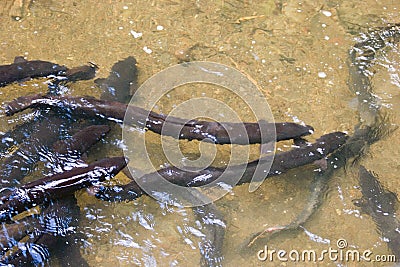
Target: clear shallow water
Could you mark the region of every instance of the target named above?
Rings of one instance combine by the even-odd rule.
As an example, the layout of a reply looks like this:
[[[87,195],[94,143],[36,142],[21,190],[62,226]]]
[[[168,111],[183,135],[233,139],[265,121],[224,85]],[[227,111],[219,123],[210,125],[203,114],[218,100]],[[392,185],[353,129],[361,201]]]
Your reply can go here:
[[[237,68],[255,80],[267,99],[276,121],[299,121],[313,126],[316,132],[308,139],[313,140],[323,134],[335,131],[353,132],[353,128],[358,122],[358,115],[352,104],[355,96],[348,90],[347,52],[354,43],[358,33],[366,31],[368,27],[382,26],[387,22],[399,22],[399,4],[394,1],[257,1],[180,2],[176,1],[140,1],[136,2],[106,1],[38,1],[31,3],[22,20],[14,21],[5,10],[0,13],[0,64],[12,63],[14,56],[24,55],[29,59],[48,60],[71,67],[91,61],[100,66],[97,77],[106,77],[112,65],[117,61],[131,55],[137,59],[140,83],[167,67],[179,63],[182,59],[215,61]],[[79,192],[78,200],[83,216],[79,230],[86,233],[87,238],[82,253],[91,266],[131,266],[135,264],[145,266],[190,266],[199,262],[198,240],[193,230],[197,227],[191,210],[164,206],[149,197],[143,197],[133,202],[116,204],[98,201],[84,192]],[[225,265],[275,266],[279,263],[259,262],[255,253],[262,248],[257,247],[246,253],[239,253],[243,240],[264,227],[286,224],[303,208],[309,193],[309,185],[314,173],[311,165],[268,180],[255,192],[250,194],[245,184],[215,203],[224,214],[227,225],[224,249]],[[350,167],[347,172],[339,171],[331,180],[324,204],[306,225],[308,231],[335,245],[337,239],[345,238],[350,246],[360,250],[371,249],[376,254],[390,253],[381,239],[372,220],[353,205],[352,200],[360,197],[356,173]],[[398,46],[378,58],[373,79],[373,86],[394,124],[398,125],[398,114],[400,102],[398,81],[399,67]],[[373,145],[362,163],[377,174],[382,184],[399,195],[398,171],[399,139],[397,130],[393,135]],[[238,101],[214,88],[198,89],[178,88],[167,98],[162,100],[158,108],[163,112],[171,110],[173,105],[202,93],[230,103],[242,117],[248,116],[248,110],[240,108]],[[327,249],[328,244],[312,240],[305,232],[297,235],[286,234],[271,241],[268,246],[274,249],[311,249],[320,250]],[[47,90],[42,81],[35,80],[24,85],[14,84],[0,89],[0,101],[8,101],[17,96]],[[69,94],[100,96],[100,91],[89,81],[72,84]],[[91,159],[119,153],[113,146],[105,144],[108,149],[94,148],[90,154]],[[24,119],[18,115],[11,118],[0,118],[1,131],[5,131]],[[159,141],[157,135],[145,134],[156,155],[159,150]],[[196,154],[197,144],[182,142],[185,153]],[[215,164],[224,164],[224,156],[229,154],[224,145]],[[166,163],[161,155],[155,159],[155,166]],[[324,261],[321,266],[339,265],[334,262]],[[145,172],[149,169],[138,161],[137,166]],[[116,137],[112,135],[105,140],[112,143]],[[252,156],[256,156],[258,147],[254,146]],[[118,178],[127,179],[121,174]]]

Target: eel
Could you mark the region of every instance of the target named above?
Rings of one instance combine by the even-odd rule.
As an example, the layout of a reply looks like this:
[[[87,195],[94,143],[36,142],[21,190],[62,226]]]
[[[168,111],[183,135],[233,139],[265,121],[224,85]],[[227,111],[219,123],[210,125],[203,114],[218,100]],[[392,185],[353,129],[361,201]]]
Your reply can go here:
[[[398,262],[400,259],[400,234],[398,229],[400,229],[400,223],[396,216],[396,208],[399,202],[396,195],[382,186],[374,174],[368,171],[364,166],[360,166],[359,171],[359,182],[362,194],[362,198],[358,200],[354,200],[353,202],[356,206],[360,207],[362,211],[370,216],[375,223],[383,239],[387,244],[389,248],[395,256]]]
[[[3,133],[2,131],[0,134],[0,152],[2,153],[7,150],[29,137],[32,130],[37,121],[35,120],[29,120],[21,124],[16,126],[11,130]],[[95,71],[97,70],[97,66],[93,64],[88,65],[84,65],[76,67],[69,69],[68,68],[63,72],[59,74],[65,76],[59,76],[53,80],[53,83],[49,84],[50,91],[54,89],[53,87],[58,85],[58,83],[67,81],[70,82],[75,82],[75,81],[92,79],[95,75]],[[27,61],[22,57],[16,57],[14,61],[17,63],[22,63]]]
[[[66,67],[51,62],[39,60],[26,61],[21,61],[19,56],[14,63],[6,65],[0,65],[0,87],[1,87],[13,82],[18,81],[29,78],[41,77],[45,77],[49,75],[58,75],[66,71],[67,69]]]
[[[9,84],[14,82],[32,78],[42,77],[46,77],[50,75],[61,76],[68,81],[74,82],[80,80],[88,80],[94,78],[97,67],[93,64],[80,66],[72,68],[68,68],[51,62],[39,60],[34,60],[28,61],[21,57],[15,57],[13,64],[4,65],[0,65],[0,87],[3,87]]]
[[[353,48],[349,51],[348,65],[349,69],[349,89],[357,96],[359,105],[358,109],[360,118],[360,124],[355,127],[355,131],[353,135],[349,137],[345,144],[328,158],[328,166],[326,170],[316,174],[310,188],[310,194],[306,205],[293,221],[286,225],[280,226],[270,227],[252,235],[247,242],[247,247],[253,246],[256,243],[264,245],[266,241],[271,239],[281,233],[289,231],[297,231],[304,228],[303,226],[317,210],[322,204],[324,195],[328,188],[328,183],[330,179],[337,170],[344,167],[353,158],[355,162],[359,161],[371,145],[386,136],[390,134],[393,130],[384,115],[380,111],[380,107],[373,93],[372,85],[369,79],[369,74],[368,69],[372,64],[377,52],[381,49],[385,47],[387,42],[398,42],[400,39],[400,24],[395,24],[388,27],[382,27],[364,35],[362,41],[355,44]]]
[[[129,106],[128,113],[125,114],[129,105],[116,101],[109,101],[88,97],[56,96],[43,95],[35,94],[37,95],[22,96],[10,102],[5,105],[6,114],[9,116],[29,108],[43,107],[60,109],[92,117],[99,117],[114,121],[123,121],[125,116],[127,122],[140,127],[146,127],[147,129],[156,133],[174,137],[178,134],[179,139],[197,140],[219,144],[239,144],[243,145],[300,138],[313,132],[313,128],[309,125],[304,126],[294,123],[287,122],[283,123],[269,123],[265,121],[260,121],[256,123],[245,123],[216,122],[196,120],[192,120],[188,121],[184,119],[160,114],[134,106]]]
[[[131,56],[114,64],[107,78],[99,78],[94,81],[97,85],[97,86],[103,90],[101,97],[101,99],[107,100],[118,101],[124,103],[129,102],[130,98],[134,93],[138,87],[137,80],[137,74],[136,59]]]
[[[27,241],[18,245],[18,249],[13,253],[3,255],[0,260],[4,264],[11,264],[14,266],[33,266],[44,265],[48,260],[51,255],[56,254],[62,262],[62,266],[71,266],[72,262],[81,266],[88,266],[85,260],[81,257],[78,244],[72,238],[78,225],[78,219],[80,215],[80,210],[74,197],[69,197],[53,201],[50,206],[45,209],[40,215],[34,218],[38,221],[36,230],[29,233],[29,237]],[[69,258],[65,258],[68,254]],[[67,250],[64,248],[68,246]]]
[[[204,236],[199,243],[199,247],[201,255],[200,266],[205,267],[213,267],[222,266],[222,262],[224,258],[222,252],[223,244],[225,233],[226,224],[221,213],[217,208],[215,204],[211,202],[212,203],[205,205],[192,208],[197,220],[202,223],[202,232]],[[204,194],[200,197],[204,198]]]
[[[274,176],[293,168],[306,164],[311,163],[318,159],[325,157],[333,151],[337,149],[346,141],[347,137],[344,133],[338,132],[322,136],[315,143],[286,152],[278,153],[275,157],[267,156],[244,165],[240,165],[234,166],[228,170],[221,168],[209,167],[205,170],[192,172],[181,170],[173,166],[162,169],[154,173],[147,174],[137,179],[143,183],[147,183],[147,187],[152,186],[157,189],[157,180],[159,175],[171,182],[182,186],[193,187],[202,186],[219,178],[223,173],[228,175],[229,178],[237,176],[238,170],[246,170],[237,184],[250,183],[259,163],[261,168],[261,175]],[[199,247],[201,255],[200,266],[222,266],[223,257],[222,250],[226,226],[221,213],[220,213],[213,202],[209,204],[192,208],[197,220],[203,224],[202,232],[204,235],[199,243]],[[96,193],[96,197],[109,201],[129,201],[137,198],[146,193],[136,182],[131,176],[132,181],[126,185],[110,187],[99,187]],[[190,203],[194,203],[191,198],[196,198],[204,201],[206,196],[197,191],[197,195],[191,195],[188,191],[184,191],[179,195],[184,198]],[[266,175],[263,170],[263,163],[269,164],[272,159],[273,161],[271,168]]]
[[[63,233],[65,229],[72,227],[68,222],[73,221],[75,227],[78,223],[80,213],[74,195],[53,201],[40,215],[36,216],[25,218],[12,224],[3,224],[3,232],[0,232],[0,239],[3,249],[7,245],[13,245],[23,237],[28,234],[36,233],[33,241],[30,237],[29,245],[25,245],[29,252],[34,253],[28,248],[40,248],[44,251],[49,251],[49,253],[44,254],[46,257],[39,258],[41,262],[45,262],[51,255],[56,254],[62,263],[67,266],[72,265],[68,262],[72,260],[80,266],[88,266],[84,259],[80,256],[79,247],[73,238],[73,233],[67,235]],[[53,151],[56,155],[58,162],[53,162],[53,168],[56,168],[71,157],[77,160],[86,151],[102,137],[110,131],[110,127],[106,125],[92,125],[80,130],[68,139],[56,142],[53,146]],[[32,254],[27,255],[23,253],[15,252],[11,257],[13,263],[26,264],[33,260]],[[59,250],[54,249],[54,243],[59,247],[68,245],[68,253],[59,253]],[[32,228],[37,228],[34,232]],[[65,249],[60,250],[65,252]]]
[[[18,185],[24,177],[33,171],[36,164],[40,159],[42,155],[46,153],[53,144],[58,140],[60,131],[64,130],[63,121],[60,117],[51,115],[49,116],[42,116],[36,119],[34,123],[29,128],[30,134],[15,151],[3,159],[0,163],[0,175],[2,178],[1,183],[3,186],[12,187]]]
[[[12,217],[35,206],[46,203],[55,199],[70,195],[79,189],[86,188],[102,181],[110,179],[126,166],[127,160],[123,157],[114,157],[112,158],[105,158],[92,163],[85,167],[78,168],[48,176],[26,184],[13,190],[7,194],[0,198],[0,222],[7,222],[11,221]]]
[[[9,187],[18,186],[24,177],[33,171],[36,164],[44,154],[48,158],[49,154],[48,152],[52,150],[60,154],[66,154],[62,157],[70,157],[79,155],[85,151],[95,143],[110,130],[109,126],[103,125],[93,125],[79,131],[70,139],[66,141],[59,141],[60,132],[64,130],[65,125],[65,121],[53,114],[38,119],[29,129],[31,135],[10,155],[9,155],[0,162],[0,175],[2,178],[1,183],[5,186]]]
[[[63,162],[79,159],[82,154],[105,134],[110,131],[110,127],[106,125],[93,125],[81,130],[68,139],[55,142],[52,150],[55,154],[48,157],[53,168],[63,169]],[[19,142],[28,136],[31,136],[32,129],[40,128],[46,130],[37,134],[33,134],[32,138],[40,144],[44,143],[50,145],[58,134],[57,126],[62,126],[55,123],[48,123],[49,127],[56,127],[56,129],[49,129],[48,131],[43,127],[38,126],[39,122],[35,119],[18,126],[13,130],[4,134],[3,139],[7,141],[5,145],[6,149],[18,144],[17,138]],[[40,216],[30,217],[11,224],[3,224],[3,235],[2,241],[9,245],[13,245],[24,236],[32,232],[32,228],[40,229],[41,224],[37,221],[44,216],[41,214]],[[54,243],[61,244],[65,241],[69,246],[68,250],[70,253],[66,253],[71,256],[72,250],[74,255],[72,258],[73,261],[79,260],[80,266],[87,266],[87,264],[80,255],[79,250],[69,235],[62,239],[68,239],[63,241],[57,240],[60,238],[39,231],[40,233],[35,241],[31,240],[28,248],[37,248],[53,247]],[[62,83],[94,78],[96,68],[95,64],[90,66],[84,66],[68,69],[53,80],[52,86]],[[31,256],[24,253],[20,255],[13,255],[14,263],[18,262],[24,265],[33,260]],[[58,254],[62,264],[70,266],[71,257],[68,257],[65,253],[57,253],[57,249],[50,254]],[[22,150],[38,150],[37,147],[25,141],[22,145]],[[73,196],[67,198],[63,198],[56,201],[57,205],[62,202],[62,206],[68,205],[70,201],[65,201]],[[28,157],[30,163],[34,164],[35,162],[32,157]],[[63,219],[60,215],[54,217],[58,221]],[[50,255],[44,254],[43,262]],[[16,61],[25,62],[25,60],[16,58]],[[47,214],[49,207],[42,213]],[[21,155],[25,155],[28,153],[15,153]],[[25,175],[19,175],[21,180]],[[35,252],[29,250],[27,252]],[[54,205],[51,205],[52,210]],[[11,166],[16,164],[9,164]],[[15,242],[9,241],[15,240]]]
[[[18,124],[14,127],[6,132],[1,132],[0,135],[0,152],[1,157],[5,157],[8,153],[8,151],[10,151],[15,147],[19,145],[22,141],[27,139],[30,137],[33,130],[35,126],[38,122],[37,118],[33,119],[29,119],[20,124]]]
[[[85,152],[107,134],[111,129],[108,125],[91,125],[80,130],[74,134],[71,138],[64,140],[57,141],[53,145],[53,151],[57,154],[62,154],[63,157],[76,157],[80,158],[84,152]]]
[[[10,248],[14,246],[24,237],[28,234],[32,232],[40,227],[39,218],[32,216],[30,217],[26,217],[17,221],[17,222],[11,224],[7,224],[3,223],[1,226],[0,235],[0,241],[1,251],[6,251]]]
[[[351,158],[359,157],[369,145],[373,142],[371,134],[374,130],[369,127],[357,129],[355,133],[347,139],[345,143],[336,151],[331,154],[327,159],[327,166],[326,170],[318,172],[315,176],[310,188],[310,194],[308,198],[307,203],[303,209],[295,218],[295,219],[288,224],[280,226],[273,226],[253,234],[245,242],[247,247],[258,245],[262,246],[269,240],[284,232],[291,232],[303,229],[303,225],[305,224],[321,205],[324,199],[324,194],[328,188],[328,183],[330,179],[337,170],[344,167]]]
[[[10,186],[16,185],[32,170],[42,154],[58,139],[60,131],[66,128],[65,123],[59,116],[52,114],[46,114],[42,111],[41,116],[37,116],[32,120],[17,126],[12,130],[6,133],[3,133],[1,143],[2,154],[6,156],[0,163],[0,176],[3,178],[1,182]],[[55,64],[49,62],[45,62],[46,64],[37,63],[36,61],[27,61],[23,58],[15,57],[15,63],[5,66],[0,66],[0,87],[1,85],[1,77],[5,75],[14,75],[17,81],[22,77],[21,75],[26,75],[22,78],[30,77],[34,77],[46,75],[55,73],[45,69],[54,68],[57,74],[64,73],[67,78],[74,81],[78,79],[89,78],[94,75],[94,71],[92,67],[88,66],[84,66],[68,69],[64,67],[60,68]],[[23,72],[20,76],[16,77],[14,72],[8,70],[16,68]],[[10,150],[17,145],[18,147],[11,155],[7,155],[6,150]],[[36,75],[31,75],[33,73]]]
[[[185,203],[200,203],[204,205],[192,207],[196,220],[200,225],[199,231],[201,232],[199,244],[199,248],[201,256],[200,262],[200,266],[205,267],[221,267],[224,258],[222,252],[224,237],[225,236],[226,222],[224,221],[222,213],[218,210],[215,204],[204,194],[200,190],[182,191],[177,197],[171,196],[167,200],[182,205]]]
[[[181,186],[190,187],[197,187],[205,185],[216,180],[223,174],[232,179],[238,176],[238,171],[245,170],[240,179],[235,185],[251,182],[254,175],[263,175],[270,177],[283,173],[291,169],[308,164],[325,157],[342,146],[347,141],[347,135],[340,132],[335,132],[321,136],[315,143],[304,147],[296,148],[286,152],[279,153],[273,156],[266,156],[254,161],[248,163],[232,166],[228,169],[213,167],[209,167],[200,171],[185,171],[173,166],[161,169],[153,173],[146,174],[138,179],[141,185],[152,186],[157,186],[156,182],[159,176],[161,176],[168,181]],[[96,196],[101,199],[112,201],[132,200],[139,197],[145,193],[134,179],[125,185],[110,188],[104,187],[99,187]],[[268,168],[271,161],[273,162],[267,174],[264,171],[263,164]],[[256,167],[258,169],[256,174]]]

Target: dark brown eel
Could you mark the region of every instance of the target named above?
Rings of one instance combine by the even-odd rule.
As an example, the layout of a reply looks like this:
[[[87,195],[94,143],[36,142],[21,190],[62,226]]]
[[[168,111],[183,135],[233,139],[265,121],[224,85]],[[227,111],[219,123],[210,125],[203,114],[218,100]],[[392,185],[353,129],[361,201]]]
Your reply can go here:
[[[348,65],[349,69],[349,89],[357,96],[359,105],[358,109],[360,117],[360,124],[356,125],[354,134],[348,138],[344,145],[327,158],[328,166],[325,171],[317,173],[311,186],[310,195],[307,203],[304,208],[296,217],[293,221],[286,225],[267,228],[251,236],[246,245],[249,247],[255,245],[262,247],[267,241],[284,232],[300,230],[321,205],[324,199],[324,195],[328,188],[328,182],[336,171],[346,166],[351,159],[360,159],[371,145],[390,133],[390,123],[387,122],[385,116],[380,112],[380,108],[375,97],[367,69],[372,65],[379,50],[386,47],[387,43],[394,43],[400,41],[400,24],[394,24],[389,26],[378,28],[364,35],[364,40],[355,44],[353,48],[349,51]],[[363,118],[371,118],[369,122]]]
[[[360,166],[359,171],[359,181],[362,194],[362,198],[358,200],[354,200],[355,205],[361,208],[362,211],[372,217],[382,237],[396,258],[396,262],[400,261],[400,235],[399,231],[400,227],[400,222],[396,215],[396,208],[399,203],[396,194],[384,188],[380,183],[376,176],[365,168],[364,166]]]
[[[22,265],[33,264],[38,261],[45,263],[51,255],[56,254],[64,264],[74,262],[79,264],[79,266],[88,266],[84,259],[80,255],[79,246],[75,240],[76,232],[67,229],[76,227],[80,216],[79,208],[73,195],[59,199],[54,200],[47,206],[41,214],[28,217],[10,224],[3,224],[2,231],[0,231],[0,243],[4,251],[18,243],[22,237],[29,235],[30,237],[24,246],[29,253],[25,253],[20,250],[6,257],[1,261],[17,265]],[[71,158],[76,160],[110,130],[110,127],[106,125],[92,125],[78,131],[70,138],[56,142],[53,146],[52,152],[56,153],[57,162],[53,162],[53,165],[62,165],[64,160],[71,160]],[[65,246],[69,247],[65,253]],[[32,255],[38,256],[35,260]],[[37,204],[42,204],[40,200]],[[38,250],[43,252],[38,254]]]
[[[49,176],[43,178],[26,184],[13,190],[8,194],[0,198],[0,222],[10,221],[12,217],[24,211],[33,207],[71,194],[80,189],[88,187],[100,182],[110,179],[126,166],[127,163],[125,157],[116,157],[112,158],[105,158],[90,164],[87,167],[77,168],[71,170]]]
[[[126,113],[128,105],[120,102],[114,101],[101,100],[90,97],[84,97],[37,95],[31,95],[18,98],[6,104],[5,109],[8,116],[15,114],[29,108],[46,107],[62,109],[69,112],[73,112],[92,117],[98,117],[116,121],[123,121],[126,115],[127,121],[137,126],[146,128],[156,133],[174,137],[179,133],[179,139],[196,140],[211,142],[218,144],[239,144],[243,145],[247,144],[264,143],[298,138],[312,133],[314,129],[310,126],[304,126],[294,123],[268,123],[264,121],[260,121],[257,123],[245,123],[215,122],[196,120],[192,120],[188,121],[181,118],[172,117],[146,110],[139,107],[129,106],[128,113]],[[242,134],[244,128],[246,133]],[[275,128],[276,130],[276,140],[275,137]]]
[[[50,75],[61,76],[65,79],[71,82],[82,80],[87,80],[91,79],[95,77],[95,72],[98,68],[94,64],[86,65],[70,68],[56,64],[51,62],[39,60],[34,60],[28,61],[20,57],[15,57],[14,63],[5,65],[0,65],[0,88],[14,82],[24,80],[29,78],[46,77]]]
[[[238,170],[246,169],[237,184],[250,183],[258,165],[257,175],[263,175],[267,177],[271,177],[286,172],[291,169],[308,164],[325,157],[343,145],[347,139],[347,135],[340,132],[336,132],[321,136],[316,142],[307,146],[293,149],[289,151],[276,154],[275,157],[267,156],[251,162],[244,164],[233,166],[228,170],[224,168],[210,167],[200,171],[193,172],[182,170],[174,166],[161,169],[156,172],[148,174],[136,179],[140,180],[141,185],[149,186],[156,185],[158,177],[161,176],[170,182],[181,186],[190,187],[196,187],[208,184],[219,178],[223,173],[232,179],[232,183],[237,176]],[[141,188],[134,179],[133,181],[123,186],[111,188],[101,187],[97,195],[99,198],[112,201],[132,200],[146,193]],[[270,169],[268,170],[271,160],[273,161]],[[202,177],[202,179],[197,178]]]
[[[31,61],[16,62],[8,65],[0,65],[0,87],[16,81],[18,81],[29,78],[41,77],[45,77],[49,75],[58,75],[67,70],[66,66],[62,66],[51,62],[38,60],[33,60]]]

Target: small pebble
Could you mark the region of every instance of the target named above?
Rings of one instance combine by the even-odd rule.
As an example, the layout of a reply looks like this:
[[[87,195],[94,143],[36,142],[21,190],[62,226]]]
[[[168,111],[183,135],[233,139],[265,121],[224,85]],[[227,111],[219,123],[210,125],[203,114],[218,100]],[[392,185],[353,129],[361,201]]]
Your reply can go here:
[[[141,37],[143,34],[140,32],[136,32],[133,30],[130,31],[130,32],[135,39]]]
[[[327,76],[328,75],[324,72],[318,72],[318,77],[321,78],[326,78]]]
[[[146,46],[143,47],[144,52],[148,53],[146,54],[151,54],[152,52],[152,50]]]
[[[321,13],[328,17],[332,16],[332,13],[331,12],[326,10],[322,10],[321,12],[323,12]]]

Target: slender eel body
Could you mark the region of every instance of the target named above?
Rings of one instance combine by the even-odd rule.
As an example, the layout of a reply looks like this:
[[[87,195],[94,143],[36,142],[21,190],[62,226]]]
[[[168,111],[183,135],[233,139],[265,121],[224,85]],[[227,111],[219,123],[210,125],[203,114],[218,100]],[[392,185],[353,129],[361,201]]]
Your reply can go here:
[[[369,172],[362,166],[359,167],[359,180],[362,194],[362,198],[356,201],[356,205],[360,207],[362,211],[372,217],[384,241],[385,241],[392,252],[396,257],[397,261],[400,261],[400,234],[398,229],[400,229],[400,222],[396,216],[396,207],[400,203],[394,193],[383,188],[383,187],[373,173]]]
[[[29,235],[29,240],[24,244],[25,252],[20,250],[4,258],[3,262],[11,263],[18,266],[25,266],[28,264],[34,264],[35,260],[44,263],[52,254],[57,254],[60,260],[64,264],[74,262],[79,264],[79,266],[88,266],[84,259],[81,257],[78,244],[73,239],[75,235],[73,228],[77,227],[80,214],[79,208],[73,195],[59,199],[53,200],[40,214],[28,217],[11,224],[7,224],[3,223],[2,231],[0,231],[0,243],[3,248],[11,247],[21,240],[22,237]],[[63,168],[66,161],[79,160],[80,156],[109,131],[110,127],[106,125],[93,125],[82,129],[75,133],[71,138],[57,142],[53,146],[53,151],[56,155],[56,159],[52,164],[53,172],[60,164]],[[33,255],[38,248],[45,252],[39,259],[34,259]],[[67,253],[61,253],[58,251],[66,251],[62,247],[68,246]]]
[[[45,61],[38,60],[29,61],[17,62],[7,65],[0,65],[0,87],[8,84],[13,82],[28,78],[43,77],[50,75],[57,75],[67,70],[67,68],[54,63]]]
[[[94,78],[97,67],[93,65],[86,65],[70,68],[46,61],[36,60],[28,61],[20,57],[16,57],[14,63],[6,65],[0,65],[0,87],[5,86],[13,82],[19,81],[30,78],[45,77],[50,75],[61,76],[65,79],[71,82],[82,80],[88,80]]]
[[[126,161],[124,157],[116,157],[114,158],[107,158],[100,160],[82,168],[77,168],[61,173],[49,176],[24,185],[1,198],[0,213],[0,221],[10,221],[11,217],[35,206],[73,193],[77,190],[91,186],[99,182],[109,179],[115,175],[126,166]]]
[[[76,133],[70,138],[66,140],[56,142],[53,146],[53,151],[59,154],[68,155],[72,155],[77,154],[79,157],[91,147],[96,143],[110,131],[110,127],[107,125],[91,125],[80,130]]]
[[[267,177],[271,177],[285,172],[291,169],[308,164],[325,157],[343,145],[347,141],[347,136],[343,133],[337,132],[325,135],[321,137],[314,143],[308,146],[293,149],[289,151],[276,154],[274,157],[269,156],[244,164],[233,166],[228,170],[224,168],[209,167],[203,170],[190,172],[174,167],[163,168],[154,173],[147,174],[139,178],[141,185],[156,185],[158,177],[160,176],[172,183],[183,186],[190,187],[196,187],[208,184],[216,180],[223,174],[230,178],[234,181],[237,177],[238,170],[245,170],[237,184],[250,183],[254,175],[263,175]],[[97,197],[109,200],[131,200],[145,194],[137,183],[134,180],[121,188],[124,190],[114,190],[117,188],[103,188],[97,193]],[[273,161],[270,169],[268,169],[270,161]],[[257,165],[259,169],[256,174]]]
[[[202,140],[219,144],[249,144],[285,140],[298,138],[312,133],[314,129],[310,126],[304,126],[294,123],[268,123],[264,121],[260,121],[257,123],[245,123],[215,122],[195,120],[188,121],[184,119],[158,114],[154,112],[145,110],[139,107],[130,106],[127,114],[125,114],[128,106],[120,102],[101,100],[89,97],[53,96],[31,95],[18,98],[6,105],[6,113],[10,116],[27,108],[42,107],[50,107],[57,108],[72,112],[78,112],[87,116],[104,118],[112,120],[122,121],[126,115],[129,122],[140,127],[144,127],[153,132],[181,139],[194,140]]]
[[[58,139],[60,134],[58,133],[64,128],[62,119],[52,115],[49,116],[45,115],[38,119],[35,123],[30,125],[30,136],[24,139],[17,149],[12,153],[2,160],[0,162],[0,169],[1,183],[3,186],[11,187],[19,185],[23,178],[34,170],[34,168],[42,155],[46,153],[49,149]]]
[[[79,246],[73,238],[80,214],[80,210],[74,197],[69,197],[53,201],[50,206],[45,209],[41,214],[30,219],[32,226],[35,226],[35,230],[28,233],[28,240],[18,245],[18,250],[13,253],[2,255],[1,262],[5,264],[11,264],[14,266],[33,266],[44,265],[51,255],[56,254],[61,262],[62,266],[72,266],[72,263],[78,266],[89,266],[81,256]]]
[[[60,131],[65,130],[65,122],[60,118],[53,114],[52,115],[43,117],[32,125],[30,136],[24,140],[22,144],[10,155],[0,162],[0,174],[3,186],[11,187],[19,185],[24,177],[34,170],[34,167],[41,157],[46,156],[52,150],[57,153],[62,154],[79,155],[85,151],[95,143],[111,129],[107,126],[103,125],[93,125],[80,131],[67,141],[57,141],[60,135]]]
[[[355,128],[355,132],[340,149],[328,157],[328,166],[327,170],[317,174],[314,178],[307,204],[292,222],[286,225],[273,227],[266,229],[252,235],[246,246],[251,246],[256,243],[261,241],[265,244],[266,240],[263,238],[269,239],[284,231],[299,230],[303,226],[322,204],[324,194],[328,187],[328,183],[334,172],[340,168],[344,167],[351,158],[357,158],[363,155],[370,145],[376,142],[390,130],[385,123],[384,117],[380,114],[378,105],[374,95],[367,68],[371,66],[377,52],[385,46],[387,42],[396,42],[400,41],[400,25],[395,25],[385,28],[380,28],[364,36],[364,40],[358,43],[350,50],[348,63],[349,67],[349,87],[351,91],[357,95],[359,105],[358,109],[360,117],[361,124]]]

